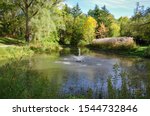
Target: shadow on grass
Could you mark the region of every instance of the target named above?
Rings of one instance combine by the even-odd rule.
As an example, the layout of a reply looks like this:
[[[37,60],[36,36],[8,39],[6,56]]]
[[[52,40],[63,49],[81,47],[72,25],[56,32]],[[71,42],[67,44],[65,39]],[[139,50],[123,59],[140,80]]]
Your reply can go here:
[[[0,37],[0,43],[6,45],[22,45],[24,43],[19,40],[11,38],[3,37],[5,38]]]

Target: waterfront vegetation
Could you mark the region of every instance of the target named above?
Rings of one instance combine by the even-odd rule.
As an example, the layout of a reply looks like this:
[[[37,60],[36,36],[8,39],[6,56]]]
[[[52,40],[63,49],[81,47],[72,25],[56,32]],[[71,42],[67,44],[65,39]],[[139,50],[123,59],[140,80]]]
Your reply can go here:
[[[0,98],[149,98],[150,96],[150,92],[149,94],[150,87],[148,84],[150,75],[147,75],[147,78],[145,86],[143,91],[142,85],[138,87],[134,86],[134,80],[131,79],[127,72],[123,70],[119,73],[119,65],[114,65],[114,75],[107,76],[107,94],[103,95],[102,91],[97,92],[99,93],[96,97],[92,94],[96,93],[90,88],[85,92],[82,88],[80,94],[64,94],[60,95],[59,88],[61,85],[57,86],[56,87],[52,80],[50,80],[40,72],[36,70],[32,69],[27,61],[33,56],[37,54],[47,54],[53,57],[53,53],[55,52],[54,59],[59,57],[64,48],[77,48],[79,47],[100,52],[111,53],[117,54],[126,57],[137,57],[141,59],[150,58],[150,8],[146,8],[145,10],[141,11],[135,11],[134,15],[130,18],[121,16],[118,20],[110,13],[105,5],[101,8],[97,5],[86,14],[81,11],[79,4],[71,8],[61,0],[51,0],[53,1],[45,0],[31,0],[25,1],[19,0],[15,1],[11,0],[1,0],[0,3],[0,69]],[[115,80],[119,78],[121,82],[120,88],[116,88],[113,82],[113,78]]]

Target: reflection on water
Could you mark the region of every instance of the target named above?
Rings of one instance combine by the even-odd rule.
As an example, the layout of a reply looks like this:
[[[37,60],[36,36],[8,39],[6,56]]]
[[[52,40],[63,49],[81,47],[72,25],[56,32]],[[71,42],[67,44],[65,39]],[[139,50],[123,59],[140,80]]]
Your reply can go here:
[[[34,85],[32,87],[31,89],[38,88],[42,91],[46,91],[46,94],[42,94],[40,98],[150,98],[150,60],[144,59],[126,57],[122,56],[118,56],[111,54],[102,53],[98,53],[85,49],[81,49],[80,56],[77,49],[66,49],[57,54],[52,56],[44,55],[37,55],[31,58],[22,61],[21,67],[27,68],[31,72],[37,72],[35,75],[39,78],[46,78],[46,85],[39,84],[33,84],[33,83],[38,83],[39,80],[31,83]],[[43,88],[36,86],[44,86]],[[77,59],[82,58],[82,61]],[[22,74],[18,74],[19,77]],[[32,97],[36,99],[36,96]],[[26,76],[31,76],[29,74]],[[52,94],[48,96],[48,94]]]

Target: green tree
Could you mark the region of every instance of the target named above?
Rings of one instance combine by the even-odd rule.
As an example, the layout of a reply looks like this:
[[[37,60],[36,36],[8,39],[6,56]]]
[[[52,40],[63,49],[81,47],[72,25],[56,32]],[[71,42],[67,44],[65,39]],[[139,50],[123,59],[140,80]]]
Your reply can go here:
[[[78,3],[77,2],[76,6],[75,6],[71,9],[71,13],[74,18],[72,29],[73,32],[72,33],[71,43],[70,41],[71,45],[76,46],[79,42],[79,41],[82,37],[81,26],[82,28],[83,22],[81,17],[80,19],[80,17],[82,13],[81,9],[80,8]]]
[[[82,29],[84,28],[82,28],[86,19],[87,18],[83,15],[80,16],[76,18],[74,24],[73,22],[73,26],[72,35],[71,42],[70,42],[72,46],[77,46],[80,41],[83,37],[83,30]]]
[[[146,45],[150,44],[150,30],[149,32],[150,28],[150,17],[149,8],[145,9],[147,10],[142,11],[142,12],[137,9],[137,11],[136,11],[134,16],[129,19],[130,20],[120,18],[120,21],[122,25],[121,28],[121,34],[125,35],[126,36],[130,36],[134,37],[137,43],[141,45]],[[126,31],[122,33],[122,30],[124,30]],[[139,6],[138,4],[137,8]],[[125,27],[124,29],[122,28]]]
[[[22,20],[23,18],[21,14],[19,13],[20,11],[18,7],[9,0],[5,1],[6,0],[1,0],[0,5],[0,17],[1,21],[0,34],[4,36],[4,35],[17,36],[15,35],[20,34],[21,26],[23,24],[23,20]]]
[[[102,26],[101,28],[102,25],[100,24],[104,24],[107,29],[107,34],[104,35],[107,36],[105,35],[110,36],[111,36],[111,32],[110,31],[111,25],[115,20],[114,16],[110,13],[109,12],[106,7],[105,4],[101,9],[97,6],[99,5],[96,5],[94,10],[89,10],[88,15],[94,17],[96,20],[98,25],[97,28],[97,32],[101,31],[102,29],[101,30]],[[98,36],[97,36],[98,38],[100,37]]]
[[[30,22],[33,17],[35,17],[42,8],[49,8],[49,9],[55,6],[62,1],[60,0],[15,0],[17,1],[12,1],[12,3],[16,4],[21,9],[23,14],[24,14],[25,18],[25,38],[26,42],[29,42],[30,40],[30,35],[31,33],[30,30],[31,32],[30,27]]]
[[[77,2],[76,6],[74,6],[71,10],[71,14],[72,14],[74,18],[76,18],[82,14],[82,12],[80,8],[78,3]]]
[[[129,23],[130,25],[130,19],[127,17],[121,17],[118,19],[120,26],[120,35],[123,36],[130,36],[129,30],[130,26]]]
[[[82,12],[78,4],[77,5],[72,8],[71,8],[66,5],[64,5],[62,9],[63,15],[63,20],[65,25],[65,29],[61,30],[60,31],[60,43],[63,44],[69,44],[73,46],[77,46],[79,42],[82,38],[83,34],[82,33],[82,29],[84,22],[86,18],[87,17],[83,14],[82,13]]]
[[[71,8],[66,4],[65,4],[62,9],[62,11],[63,19],[62,19],[64,22],[64,27],[65,25],[64,29],[60,30],[59,34],[60,32],[60,43],[63,44],[70,44],[70,43],[72,36],[73,30],[74,18],[71,13]]]
[[[116,23],[112,23],[110,27],[110,36],[112,37],[116,37],[120,36],[120,25]]]

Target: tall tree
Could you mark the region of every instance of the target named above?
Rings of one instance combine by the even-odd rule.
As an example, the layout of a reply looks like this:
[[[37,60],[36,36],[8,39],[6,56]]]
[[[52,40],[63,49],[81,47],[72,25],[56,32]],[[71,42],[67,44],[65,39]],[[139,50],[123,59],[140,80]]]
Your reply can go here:
[[[1,0],[0,3],[0,12],[1,26],[1,30],[0,34],[5,35],[14,35],[14,31],[15,33],[19,27],[20,27],[21,23],[19,24],[20,17],[19,12],[20,11],[18,7],[17,7],[13,4],[12,4],[10,0]]]
[[[94,38],[95,40],[95,31],[97,24],[96,20],[92,17],[90,16],[88,17],[87,18],[83,26],[83,38],[86,43],[89,44],[91,43]]]
[[[97,30],[96,35],[97,38],[105,38],[107,35],[108,30],[106,26],[105,27],[104,23],[101,23]]]
[[[123,36],[130,36],[129,33],[129,27],[130,27],[129,23],[130,19],[127,17],[121,17],[118,19],[120,26],[120,35]]]
[[[102,32],[99,30],[104,30],[102,28],[104,24],[105,29],[106,27],[107,29],[107,35],[105,32],[105,35],[110,36],[111,36],[110,31],[111,25],[114,21],[115,20],[114,16],[110,13],[109,12],[106,8],[105,4],[101,9],[100,9],[98,5],[96,5],[94,9],[95,10],[89,10],[88,15],[91,16],[96,19],[98,25],[97,28],[97,33]],[[97,37],[99,38],[98,35]]]
[[[71,9],[71,13],[73,17],[73,21],[72,32],[71,45],[72,45],[76,46],[81,38],[82,33],[81,32],[81,28],[79,27],[82,27],[83,21],[81,17],[80,19],[80,15],[82,18],[82,12],[80,8],[78,3],[77,2],[76,6],[75,6]]]
[[[32,18],[38,14],[39,10],[43,7],[48,7],[52,8],[53,7],[59,3],[60,3],[61,0],[14,0],[16,1],[12,0],[12,2],[14,2],[22,11],[25,17],[25,38],[26,42],[27,42],[31,41],[29,40],[30,36],[30,25],[29,25]]]
[[[71,13],[72,14],[74,18],[76,18],[82,14],[82,12],[80,8],[78,2],[75,7],[72,8]]]
[[[108,9],[107,9],[105,4],[102,8],[101,6],[102,11],[103,9],[104,11],[109,13]]]
[[[111,24],[110,29],[110,36],[112,37],[116,37],[120,36],[120,25],[114,22],[114,23]]]

